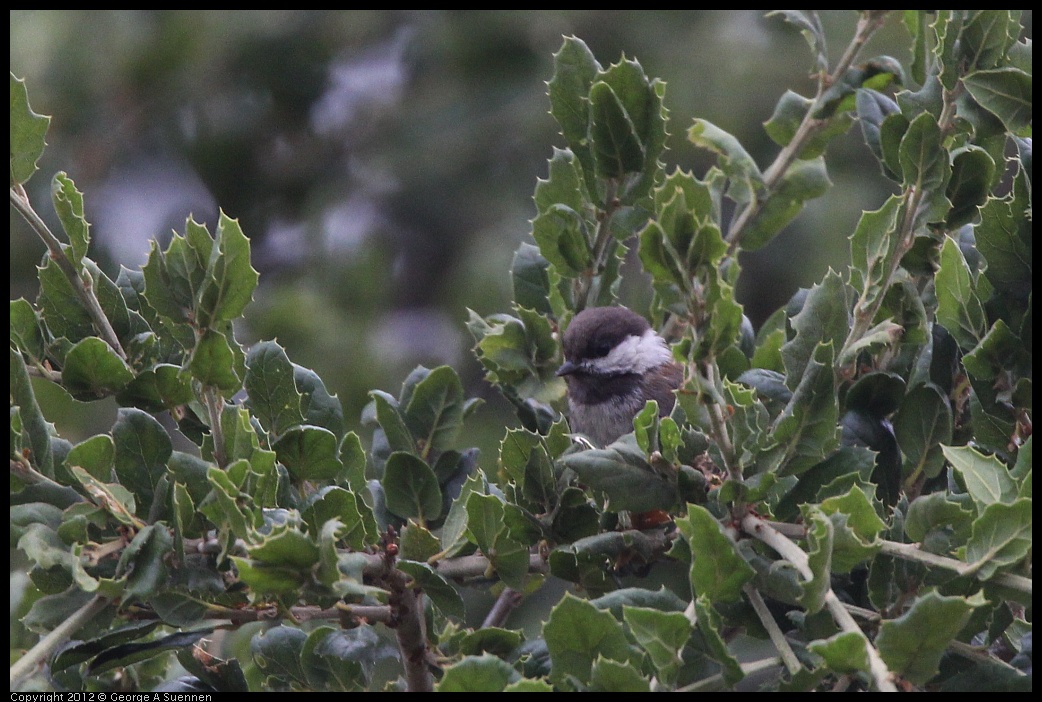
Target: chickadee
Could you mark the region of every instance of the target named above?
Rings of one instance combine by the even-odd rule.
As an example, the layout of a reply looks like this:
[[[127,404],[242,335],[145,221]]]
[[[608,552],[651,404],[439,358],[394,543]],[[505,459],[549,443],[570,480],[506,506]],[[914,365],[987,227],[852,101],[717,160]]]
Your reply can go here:
[[[586,308],[574,317],[563,336],[564,362],[555,374],[566,379],[571,429],[588,436],[603,447],[633,430],[632,418],[652,399],[657,400],[660,416],[668,415],[675,403],[674,391],[683,380],[683,367],[675,361],[665,340],[654,331],[643,317],[624,307]]]

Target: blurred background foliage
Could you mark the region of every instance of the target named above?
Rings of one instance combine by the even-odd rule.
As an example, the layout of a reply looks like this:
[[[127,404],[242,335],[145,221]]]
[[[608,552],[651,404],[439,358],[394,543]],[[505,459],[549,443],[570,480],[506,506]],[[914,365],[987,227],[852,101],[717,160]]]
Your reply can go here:
[[[625,56],[639,60],[648,75],[665,80],[671,131],[664,160],[701,176],[712,161],[684,139],[693,118],[702,117],[735,135],[762,167],[779,150],[761,127],[786,89],[813,96],[811,51],[794,27],[758,11],[435,11],[130,11],[11,11],[11,70],[27,82],[34,110],[53,116],[40,173],[28,186],[39,212],[49,216],[49,177],[66,170],[84,194],[98,262],[114,277],[120,264],[135,268],[145,262],[152,238],[164,245],[190,214],[214,228],[219,208],[239,220],[252,245],[262,284],[237,336],[242,344],[276,337],[295,362],[315,370],[340,397],[352,425],[375,387],[395,392],[414,365],[451,364],[473,393],[489,400],[465,441],[482,446],[487,461],[510,419],[508,407],[484,385],[464,323],[468,306],[483,315],[508,310],[510,258],[530,232],[536,177],[545,177],[552,146],[563,146],[545,94],[554,54],[566,34],[581,37],[604,66]],[[743,257],[738,297],[755,325],[830,268],[846,270],[849,236],[863,209],[876,209],[890,192],[855,127],[827,152],[833,190],[810,206],[768,247]],[[109,429],[116,414],[76,403],[40,386],[45,414],[73,439]],[[44,247],[11,211],[11,297],[36,298],[35,271]],[[862,55],[891,55],[907,63],[907,36],[896,15]],[[855,11],[824,11],[822,17],[834,55],[846,45],[856,21]],[[624,289],[627,303],[639,304],[651,294],[632,266]],[[1031,37],[1031,12],[1021,18]]]

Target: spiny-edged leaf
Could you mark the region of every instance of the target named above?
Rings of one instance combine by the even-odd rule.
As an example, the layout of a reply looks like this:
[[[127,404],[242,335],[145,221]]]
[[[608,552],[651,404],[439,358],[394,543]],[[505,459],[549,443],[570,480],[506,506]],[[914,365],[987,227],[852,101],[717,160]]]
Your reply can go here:
[[[137,600],[146,601],[168,583],[168,572],[165,561],[173,547],[173,541],[169,530],[164,523],[145,526],[123,551],[117,566],[117,572],[129,572],[126,586],[123,593],[123,600],[128,603]]]
[[[965,559],[970,567],[965,570],[965,574],[976,573],[980,579],[989,579],[1002,568],[1016,564],[1030,552],[1032,545],[1032,500],[1028,498],[1018,498],[1010,504],[994,503],[987,506],[973,524],[972,533],[965,550]]]
[[[1032,78],[1030,74],[1014,67],[1004,67],[991,70],[982,70],[971,73],[962,80],[969,92],[978,103],[1001,120],[1009,131],[1020,133],[1024,130],[1030,128],[1032,116]]]
[[[896,619],[883,621],[875,643],[881,656],[891,672],[901,675],[914,684],[924,684],[937,674],[939,662],[947,647],[967,622],[974,609],[986,603],[981,593],[969,598],[939,595],[933,590],[916,600],[909,610]]]
[[[137,516],[145,516],[151,508],[153,496],[160,480],[166,473],[166,466],[171,456],[173,448],[170,436],[160,423],[148,413],[132,408],[120,408],[112,432],[112,437],[115,445],[114,468],[119,482],[137,497]]]
[[[689,544],[692,555],[690,578],[693,597],[705,596],[714,602],[739,600],[742,586],[754,576],[753,570],[737,551],[734,542],[726,535],[717,519],[703,507],[689,504],[687,516],[676,520],[677,525]]]
[[[788,170],[783,178],[776,184],[743,230],[741,241],[744,249],[750,251],[758,249],[770,242],[775,235],[798,215],[806,201],[824,195],[832,184],[828,176],[823,157],[818,157],[813,159],[796,161]]]
[[[839,431],[837,427],[839,411],[835,388],[835,374],[833,364],[833,347],[831,343],[819,343],[808,363],[801,368],[801,376],[787,405],[774,422],[772,436],[777,443],[782,457],[779,469],[779,475],[798,475],[824,459],[839,444]],[[807,308],[796,318],[802,320]],[[782,348],[783,355],[790,344]],[[791,353],[789,359],[796,359]]]
[[[646,693],[651,691],[649,680],[632,664],[613,661],[602,657],[595,661],[592,669],[588,691],[592,692],[623,693]]]
[[[806,368],[811,362],[819,343],[832,342],[832,349],[841,349],[850,327],[849,308],[847,300],[848,289],[837,272],[830,270],[821,283],[811,288],[801,310],[791,321],[796,336],[782,347],[781,352],[786,368],[786,385],[794,391],[801,382]]]
[[[1033,226],[1027,197],[1019,193],[1025,180],[1019,177],[1015,182],[1015,197],[989,199],[981,209],[981,221],[974,231],[978,250],[988,263],[984,274],[998,291],[1017,300],[1027,300],[1032,291],[1032,248]]]
[[[56,261],[48,257],[43,266],[37,269],[40,282],[40,291],[37,302],[41,315],[53,337],[64,337],[73,343],[95,334],[90,315],[78,296],[72,284],[61,270]]]
[[[11,72],[10,79],[10,179],[12,184],[25,184],[37,169],[37,163],[45,147],[45,138],[51,117],[37,114],[31,109],[24,80],[17,78]]]
[[[215,387],[227,394],[233,394],[241,388],[242,382],[236,373],[234,365],[235,358],[227,336],[213,329],[206,329],[193,350],[188,366],[191,376],[204,385]]]
[[[46,569],[58,567],[71,574],[76,586],[73,590],[92,593],[97,591],[100,584],[98,580],[87,573],[79,556],[65,544],[54,530],[42,523],[32,523],[26,527],[17,542],[17,547],[34,563],[40,568]]]
[[[322,626],[310,631],[301,652],[303,669],[308,677],[311,689],[323,691],[352,692],[364,692],[368,685],[374,668],[380,660],[394,656],[389,646],[383,643],[373,627],[361,626],[350,629],[342,629],[329,626]]]
[[[532,221],[532,234],[543,257],[557,268],[563,275],[576,276],[588,268],[591,261],[585,223],[576,211],[564,204],[553,204]]]
[[[452,503],[441,530],[440,537],[443,554],[447,557],[451,557],[468,544],[467,538],[469,515],[467,504],[472,493],[486,494],[488,487],[487,480],[483,472],[479,468],[465,480],[456,499]]]
[[[564,683],[569,677],[573,677],[583,684],[589,684],[594,662],[599,656],[621,662],[629,661],[639,656],[629,643],[622,626],[609,612],[599,610],[587,601],[581,600],[570,593],[566,594],[552,610],[543,628],[543,634],[551,656],[551,680],[558,684]]]
[[[44,342],[39,318],[31,303],[22,298],[10,302],[9,320],[10,324],[10,340],[15,347],[31,359],[38,361],[43,359],[44,353]]]
[[[888,282],[888,276],[899,240],[896,234],[896,221],[903,202],[902,198],[892,195],[879,210],[863,213],[854,233],[850,236],[851,268],[850,284],[861,296],[865,304],[870,304],[884,293],[883,283]]]
[[[91,437],[73,446],[64,460],[67,466],[79,466],[101,482],[112,482],[112,469],[115,452],[114,442],[110,436],[102,434]]]
[[[548,83],[548,90],[551,106],[551,113],[561,127],[561,131],[572,150],[583,164],[584,169],[592,171],[593,161],[588,141],[589,121],[589,90],[601,68],[586,44],[574,36],[565,38],[561,48],[554,56],[554,75]]]
[[[515,253],[511,265],[511,273],[514,300],[521,307],[531,309],[543,314],[552,314],[552,309],[549,300],[551,289],[548,270],[550,262],[542,256],[538,247],[523,242]]]
[[[757,199],[763,188],[763,180],[761,172],[753,159],[735,137],[704,119],[696,119],[694,124],[688,131],[688,139],[697,146],[711,150],[719,156],[718,166],[730,178],[729,195],[739,204],[745,204]]]
[[[247,403],[266,430],[278,434],[302,422],[301,396],[294,383],[294,368],[283,348],[275,341],[263,341],[253,346],[247,357],[247,370],[244,384],[249,397]]]
[[[404,411],[404,417],[412,432],[422,443],[424,455],[444,451],[452,447],[462,426],[464,403],[464,397],[462,385],[456,372],[448,366],[441,366],[434,369],[415,386]]]
[[[986,322],[983,308],[974,289],[973,277],[963,255],[954,239],[946,237],[941,248],[941,264],[936,276],[937,290],[937,319],[952,335],[964,351],[969,351],[983,338]]]
[[[254,661],[267,680],[283,685],[294,683],[303,686],[307,686],[307,678],[303,666],[302,651],[307,639],[307,634],[299,629],[292,627],[281,625],[262,632],[250,640],[250,648]]]
[[[943,455],[939,446],[951,441],[953,429],[953,418],[949,400],[933,384],[923,384],[912,390],[903,400],[893,420],[895,434],[904,457],[902,472],[903,477],[915,480],[921,475],[931,478],[936,477],[943,467]]]
[[[929,208],[924,210],[922,205],[916,214],[925,213],[925,222],[937,221],[946,214],[944,192],[951,174],[951,168],[947,150],[943,147],[941,131],[935,117],[928,113],[923,113],[911,121],[901,141],[899,152],[900,169],[905,183],[910,185],[923,195],[923,205],[930,204]]]
[[[425,562],[441,551],[440,544],[437,538],[430,529],[411,520],[400,532],[399,545],[399,558],[414,561]]]
[[[890,115],[900,111],[899,105],[889,97],[877,91],[862,88],[856,92],[856,110],[865,143],[877,158],[884,169],[884,173],[890,175],[894,173],[888,169],[884,154],[882,126],[885,119]]]
[[[272,446],[280,463],[286,466],[293,480],[331,480],[339,476],[343,469],[343,464],[338,456],[337,440],[333,433],[324,428],[307,425],[300,425],[290,429],[280,436]]]
[[[233,320],[241,316],[246,306],[252,299],[252,295],[259,279],[259,274],[250,264],[250,243],[243,233],[237,220],[230,218],[222,212],[218,224],[206,270],[207,274],[197,300],[196,315],[197,323],[204,327],[216,326],[220,322]]]
[[[53,462],[50,438],[50,429],[38,405],[26,367],[20,355],[15,349],[11,348],[9,353],[10,385],[11,405],[19,409],[21,445],[29,448],[28,461],[43,474],[49,477],[53,476]]]
[[[359,500],[352,492],[336,486],[329,486],[320,490],[316,498],[308,507],[302,510],[302,516],[306,523],[312,536],[317,536],[324,525],[330,520],[337,520],[344,526],[337,535],[352,548],[359,551],[363,550],[367,544],[369,535],[366,521],[359,509]]]
[[[681,655],[692,632],[691,624],[682,612],[666,612],[648,608],[628,606],[622,607],[624,619],[636,641],[646,652],[656,669],[659,679],[668,684],[675,682],[677,673],[683,664]]]
[[[414,455],[397,450],[388,457],[381,482],[385,492],[387,508],[393,513],[403,518],[415,518],[419,520],[434,520],[440,516],[442,505],[442,494],[435,474],[428,464]]]
[[[722,674],[726,683],[733,686],[745,676],[737,659],[729,650],[721,632],[723,627],[723,623],[720,616],[714,608],[708,595],[702,594],[693,601],[694,607],[696,627],[703,637],[710,656],[720,664],[723,669]]]
[[[58,172],[52,180],[52,199],[55,210],[70,242],[71,255],[69,257],[74,266],[78,271],[81,261],[87,252],[89,241],[89,225],[86,220],[84,214],[83,194],[76,189],[75,185],[65,172]]]
[[[835,673],[846,674],[864,672],[869,672],[869,660],[866,646],[867,642],[864,635],[858,632],[846,631],[834,635],[826,639],[813,641],[808,645],[808,649],[823,658],[827,667]]]
[[[85,401],[107,396],[120,391],[134,378],[133,372],[106,342],[97,337],[88,337],[76,343],[67,353],[61,381],[72,396]]]
[[[995,169],[995,160],[983,149],[970,145],[953,155],[952,164],[952,176],[947,188],[947,196],[953,205],[945,221],[946,226],[949,230],[953,230],[976,219],[979,207],[986,202],[991,186]]]
[[[831,563],[833,544],[833,530],[831,521],[818,509],[811,509],[805,514],[807,526],[807,540],[808,566],[812,572],[812,578],[802,584],[804,589],[798,602],[812,615],[824,607],[826,594],[831,590]]]
[[[582,482],[607,497],[613,510],[647,511],[654,509],[670,509],[676,498],[675,483],[654,471],[632,435],[624,435],[621,439],[602,449],[592,449],[566,455],[558,459],[558,465],[572,469],[578,474]]]
[[[978,512],[982,512],[987,506],[996,503],[1010,504],[1017,494],[1017,487],[1006,466],[996,456],[986,456],[970,446],[951,447],[941,446],[944,456],[961,478],[970,496],[977,506]]]
[[[420,588],[423,592],[444,615],[463,619],[465,615],[465,606],[459,591],[434,569],[426,563],[406,560],[401,560],[395,565],[398,569],[407,574],[413,579],[416,587]]]
[[[554,205],[564,205],[577,212],[582,211],[586,203],[582,193],[583,185],[582,176],[573,151],[554,148],[552,157],[548,162],[548,178],[537,180],[534,199],[538,213],[546,213]],[[522,303],[515,295],[515,302]]]
[[[502,692],[508,684],[520,681],[521,676],[510,664],[491,654],[483,654],[479,656],[466,656],[444,670],[444,675],[436,686],[436,691],[456,693],[469,692],[482,692],[487,693]]]
[[[915,542],[925,542],[933,530],[954,531],[957,536],[968,532],[974,517],[973,513],[941,492],[936,492],[926,495],[922,495],[911,503],[904,521],[904,529],[909,539]]]
[[[134,495],[122,485],[104,482],[94,477],[84,469],[79,466],[71,465],[69,469],[72,476],[83,488],[90,497],[91,502],[108,513],[124,526],[139,527],[141,522],[134,517],[136,502]]]
[[[815,63],[818,70],[824,72],[828,72],[828,59],[825,33],[816,11],[794,10],[776,10],[769,12],[768,16],[780,16],[798,29],[810,46],[815,59]]]
[[[492,626],[486,626],[465,634],[458,640],[458,650],[465,655],[479,655],[483,653],[490,653],[502,657],[508,657],[526,641],[523,632]]]

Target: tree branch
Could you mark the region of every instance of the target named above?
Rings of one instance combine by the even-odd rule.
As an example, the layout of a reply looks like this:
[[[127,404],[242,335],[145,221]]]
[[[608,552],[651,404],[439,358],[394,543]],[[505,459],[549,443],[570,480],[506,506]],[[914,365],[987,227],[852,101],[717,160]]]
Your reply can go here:
[[[89,622],[109,604],[108,600],[99,596],[95,596],[83,606],[45,636],[10,667],[10,684],[12,690],[43,661],[62,645],[77,631]]]

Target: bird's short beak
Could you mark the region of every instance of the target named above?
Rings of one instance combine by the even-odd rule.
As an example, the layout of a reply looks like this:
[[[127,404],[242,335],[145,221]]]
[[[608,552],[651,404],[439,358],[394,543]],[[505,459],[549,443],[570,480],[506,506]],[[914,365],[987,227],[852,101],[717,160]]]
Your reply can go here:
[[[556,370],[556,376],[563,376],[568,375],[574,373],[579,370],[579,366],[575,364],[570,361],[566,361]]]

